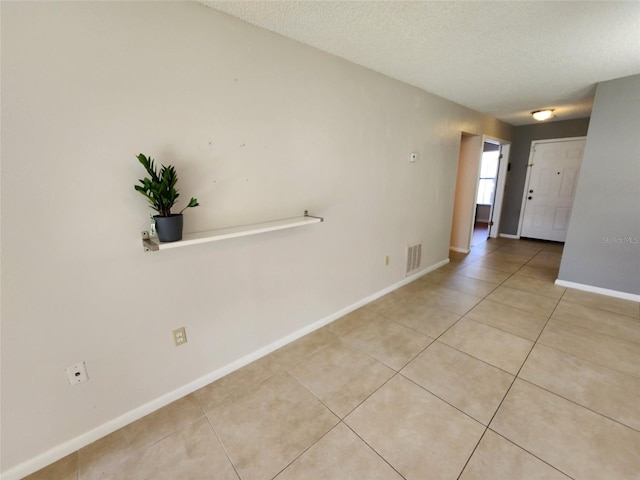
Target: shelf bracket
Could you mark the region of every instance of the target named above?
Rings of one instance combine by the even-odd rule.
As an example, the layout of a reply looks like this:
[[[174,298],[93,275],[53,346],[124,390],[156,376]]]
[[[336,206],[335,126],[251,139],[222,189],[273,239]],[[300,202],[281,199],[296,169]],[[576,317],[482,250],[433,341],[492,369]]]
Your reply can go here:
[[[150,240],[150,236],[148,231],[143,231],[141,232],[142,242],[143,248],[145,252],[153,251],[157,251],[159,250],[159,246]]]
[[[305,210],[304,212],[304,216],[307,217],[320,219],[321,222],[324,222],[324,218],[322,217],[317,216],[309,215],[308,210]]]

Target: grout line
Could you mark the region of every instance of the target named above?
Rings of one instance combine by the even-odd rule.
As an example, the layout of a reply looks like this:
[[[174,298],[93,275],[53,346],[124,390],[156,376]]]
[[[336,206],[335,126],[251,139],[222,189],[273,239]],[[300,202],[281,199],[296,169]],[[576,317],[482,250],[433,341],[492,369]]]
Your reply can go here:
[[[398,474],[401,478],[406,480],[406,477],[403,475],[372,446],[363,438],[349,425],[343,421],[340,422],[347,427],[352,432],[368,447],[380,458],[393,470]]]
[[[547,320],[533,343],[527,355],[523,361],[520,367],[514,376],[513,380],[503,396],[494,413],[489,420],[485,429],[479,439],[457,478],[459,480],[467,467],[468,464],[475,453],[486,432],[499,411],[512,388],[526,362],[545,328],[560,302],[559,299],[552,313],[548,316]],[[529,262],[526,262],[525,264],[506,278],[499,286],[501,286],[510,278],[514,275]]]
[[[521,377],[519,377],[519,381],[520,380],[528,384],[545,391],[578,407],[582,408],[591,412],[601,417],[605,418],[622,426],[629,429],[640,433],[640,429],[635,428],[621,422],[604,414],[579,403],[558,393],[541,386],[531,381]]]
[[[472,416],[447,400],[441,397],[437,394],[433,392],[426,387],[418,383],[412,379],[399,372],[398,371],[398,375],[402,376],[406,380],[412,383],[429,394],[437,398],[470,419],[484,428],[488,428],[488,423],[486,425],[476,418]]]
[[[206,419],[218,441],[224,452],[224,453],[237,476],[238,480],[242,478],[235,464],[231,458],[226,446],[225,445],[213,424],[207,412],[204,413]]]
[[[314,446],[318,443],[339,425],[343,422],[340,420],[326,432],[322,435],[314,442],[306,448],[290,462],[280,470],[272,477],[271,476],[271,480],[275,479],[284,471],[288,468]]]
[[[486,425],[485,428],[480,437],[476,443],[472,451],[469,455],[459,474],[457,478],[457,480],[461,480],[460,479],[463,474],[476,451],[484,437],[488,429],[490,429]]]
[[[273,477],[274,478],[287,468],[308,450],[315,445],[331,431],[341,424],[345,425],[349,429],[378,456],[404,479],[406,478],[378,452],[345,422],[344,420],[372,396],[399,374],[399,372],[367,354],[370,357],[377,362],[393,371],[392,375],[356,405],[342,418],[321,400],[299,380],[294,375],[290,373],[291,376],[306,389],[321,403],[333,414],[340,420],[328,431],[306,449]],[[347,341],[347,345],[352,346]]]
[[[535,454],[524,448],[498,432],[490,428],[486,429],[499,436],[505,440],[519,449],[529,454],[547,465],[560,473],[570,479],[575,480],[575,477],[572,476],[546,461]]]
[[[567,352],[556,347],[545,343],[539,342],[539,346],[540,345],[546,348],[554,350],[559,353],[576,359],[580,361],[586,362],[595,367],[608,370],[613,373],[627,377],[636,381],[640,381],[640,378],[633,375],[627,372],[619,370],[608,365],[605,365],[589,359],[581,357],[569,352]]]
[[[585,303],[580,303],[579,299],[572,300],[568,299],[563,299],[563,301],[570,304],[577,305],[587,308],[592,309],[609,314],[620,316],[633,320],[637,322],[640,321],[640,317],[638,317],[617,311],[613,311],[602,307],[589,304]],[[617,299],[639,304],[638,305],[640,309],[640,302],[634,302],[633,300]],[[570,289],[575,291],[576,289],[569,287],[561,287],[565,289],[566,294],[566,290]],[[596,295],[602,295],[592,292],[587,292]],[[607,297],[610,298],[616,298],[614,297]]]
[[[530,349],[528,353],[524,359],[514,377],[514,379],[503,397],[503,398],[491,419],[488,423],[489,426],[494,419],[512,388],[519,376],[522,369],[526,363],[533,350],[537,344],[540,337],[545,329],[558,306],[560,302],[559,299],[556,305],[544,324],[535,340],[534,340]]]
[[[509,375],[509,376],[513,377],[517,376],[515,374],[502,368],[488,362],[469,353],[462,350],[443,341],[437,340],[439,344],[452,349],[473,359],[484,364]],[[526,340],[530,342],[532,340]]]

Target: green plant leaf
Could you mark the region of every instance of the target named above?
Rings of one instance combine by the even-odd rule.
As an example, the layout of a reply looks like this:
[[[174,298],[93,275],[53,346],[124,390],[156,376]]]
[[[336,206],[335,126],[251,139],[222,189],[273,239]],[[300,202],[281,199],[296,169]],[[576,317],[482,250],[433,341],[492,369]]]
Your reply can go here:
[[[180,211],[180,215],[181,214],[188,208],[191,208],[199,206],[198,200],[196,198],[192,197],[189,202],[189,204]]]
[[[160,216],[167,216],[171,215],[171,208],[173,207],[180,195],[176,187],[178,177],[175,168],[171,165],[166,166],[162,164],[159,172],[153,159],[140,153],[137,157],[138,161],[142,164],[149,176],[139,180],[140,185],[134,185],[135,190],[144,195],[153,210],[157,211]],[[180,213],[187,208],[198,206],[197,200],[193,197],[188,205]]]

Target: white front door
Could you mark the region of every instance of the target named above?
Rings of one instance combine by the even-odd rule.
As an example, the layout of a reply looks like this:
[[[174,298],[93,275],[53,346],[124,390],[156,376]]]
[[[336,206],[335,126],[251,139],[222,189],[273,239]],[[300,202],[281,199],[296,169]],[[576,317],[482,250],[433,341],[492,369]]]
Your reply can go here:
[[[529,164],[528,180],[524,195],[522,220],[520,236],[539,239],[564,242],[566,237],[581,163],[584,149],[585,138],[551,141],[533,141]]]

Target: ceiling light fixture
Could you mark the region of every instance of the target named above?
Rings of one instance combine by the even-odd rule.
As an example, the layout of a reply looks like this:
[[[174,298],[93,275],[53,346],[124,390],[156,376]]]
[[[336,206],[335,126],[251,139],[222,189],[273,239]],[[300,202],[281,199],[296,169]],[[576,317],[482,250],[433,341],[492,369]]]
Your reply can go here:
[[[540,110],[531,112],[533,118],[537,120],[538,121],[543,121],[553,117],[553,111],[555,111],[551,109],[547,109],[545,110]]]

